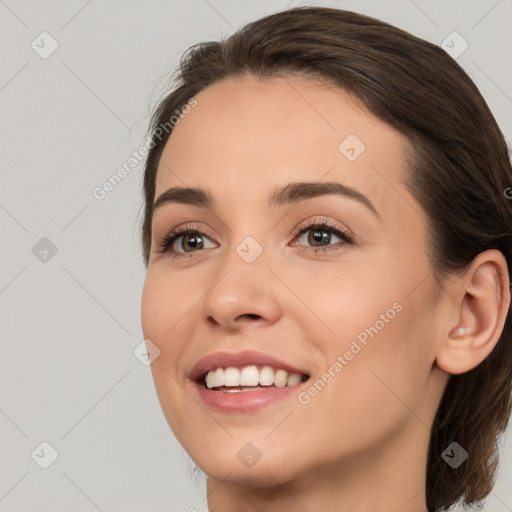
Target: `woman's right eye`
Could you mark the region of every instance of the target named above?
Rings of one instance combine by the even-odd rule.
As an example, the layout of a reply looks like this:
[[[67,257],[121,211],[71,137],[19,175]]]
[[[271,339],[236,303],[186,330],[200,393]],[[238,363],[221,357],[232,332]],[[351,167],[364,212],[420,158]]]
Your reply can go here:
[[[160,246],[159,253],[168,253],[173,258],[178,258],[183,257],[194,252],[198,249],[210,248],[212,247],[206,247],[204,240],[210,240],[205,234],[195,230],[186,228],[184,229],[178,228],[168,233],[161,241],[159,245]]]

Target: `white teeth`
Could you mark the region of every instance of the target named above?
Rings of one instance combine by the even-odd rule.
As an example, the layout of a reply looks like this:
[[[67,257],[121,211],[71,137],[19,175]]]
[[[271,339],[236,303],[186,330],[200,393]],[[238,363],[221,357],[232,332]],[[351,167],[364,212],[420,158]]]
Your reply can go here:
[[[214,372],[215,377],[214,381],[213,386],[214,387],[222,386],[224,383],[224,370],[223,368],[219,368]]]
[[[216,376],[217,372],[215,371],[211,372],[208,372],[207,376],[206,377],[206,384],[208,388],[212,388],[216,386]]]
[[[235,387],[233,388],[227,388],[224,390],[225,392],[234,393],[250,391],[254,391],[254,387]]]
[[[206,383],[207,387],[211,389],[212,388],[222,386],[224,385],[224,369],[220,368],[217,369],[208,373],[206,377]]]
[[[266,366],[264,367],[263,367],[259,373],[259,384],[263,386],[270,386],[274,384],[274,373],[271,367]]]
[[[224,381],[223,385],[228,386],[240,386],[240,372],[237,368],[231,367],[229,367],[225,369],[224,374]]]
[[[285,370],[281,369],[278,369],[274,376],[274,383],[276,387],[282,387],[286,386],[288,375],[288,374]]]
[[[248,366],[243,368],[240,377],[240,386],[257,386],[259,383],[259,372],[256,366]]]
[[[288,386],[292,386],[297,385],[301,382],[301,375],[296,373],[294,373],[289,375],[287,381],[286,385]]]
[[[302,380],[301,374],[297,373],[289,373],[283,369],[274,369],[268,366],[263,366],[260,371],[255,365],[250,365],[240,369],[235,367],[219,368],[207,372],[206,377],[206,385],[209,389],[221,387],[229,387],[237,389],[224,389],[228,392],[233,392],[248,391],[253,389],[258,386],[270,386],[281,387],[298,385]]]

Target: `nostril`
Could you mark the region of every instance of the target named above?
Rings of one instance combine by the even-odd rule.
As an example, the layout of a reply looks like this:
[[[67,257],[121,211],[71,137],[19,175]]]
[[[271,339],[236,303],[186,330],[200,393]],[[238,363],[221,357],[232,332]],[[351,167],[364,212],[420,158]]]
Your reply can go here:
[[[254,314],[248,313],[246,314],[238,315],[237,320],[249,319],[253,320],[252,319],[256,320],[261,318],[261,316],[257,314]]]
[[[207,318],[207,322],[215,326],[219,325],[219,324],[212,316],[208,316]]]

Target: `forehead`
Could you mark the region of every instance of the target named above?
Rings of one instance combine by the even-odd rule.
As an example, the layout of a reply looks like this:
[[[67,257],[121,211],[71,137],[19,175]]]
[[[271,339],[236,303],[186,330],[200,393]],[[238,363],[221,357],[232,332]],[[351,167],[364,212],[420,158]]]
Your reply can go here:
[[[165,147],[157,174],[155,197],[171,186],[200,186],[208,189],[217,197],[219,202],[239,200],[240,204],[248,204],[260,198],[266,200],[271,191],[292,181],[338,181],[348,186],[364,190],[374,204],[385,205],[394,194],[393,187],[401,187],[404,163],[403,152],[406,142],[401,134],[359,106],[356,100],[343,90],[316,81],[294,76],[262,80],[252,77],[227,78],[207,87],[196,96],[197,104],[175,127]]]

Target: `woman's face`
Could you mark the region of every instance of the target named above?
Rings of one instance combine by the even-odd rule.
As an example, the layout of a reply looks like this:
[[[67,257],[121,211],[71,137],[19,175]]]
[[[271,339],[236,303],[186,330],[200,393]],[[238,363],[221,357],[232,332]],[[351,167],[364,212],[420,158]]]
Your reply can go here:
[[[394,129],[355,106],[345,92],[301,78],[291,76],[263,81],[249,77],[223,79],[196,95],[197,104],[177,124],[164,150],[157,173],[155,201],[172,188],[200,189],[204,194],[168,193],[153,213],[151,254],[142,299],[143,335],[161,350],[151,367],[158,396],[169,426],[194,461],[205,473],[219,480],[272,485],[313,473],[319,475],[361,467],[413,468],[425,457],[431,422],[447,377],[434,365],[436,345],[434,287],[427,251],[427,221],[422,209],[403,184],[405,139]],[[188,229],[167,245],[168,252],[160,252],[162,240],[175,228]]]

